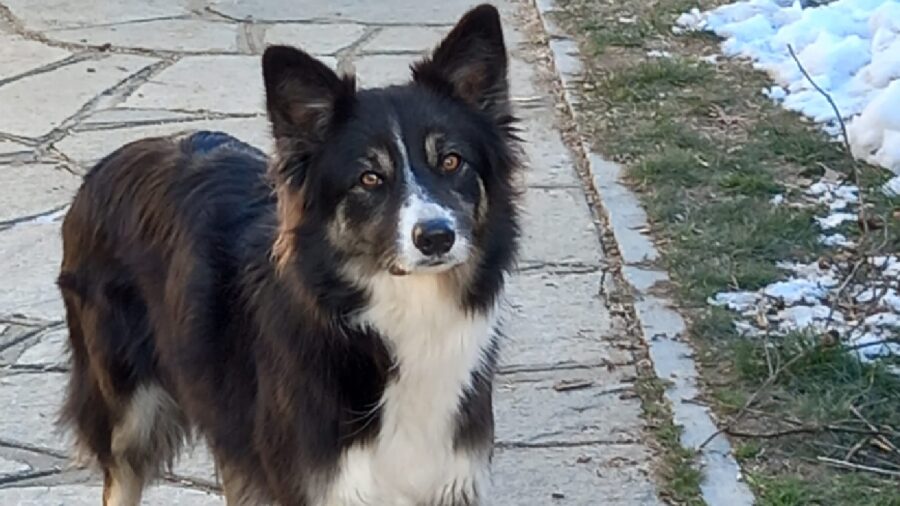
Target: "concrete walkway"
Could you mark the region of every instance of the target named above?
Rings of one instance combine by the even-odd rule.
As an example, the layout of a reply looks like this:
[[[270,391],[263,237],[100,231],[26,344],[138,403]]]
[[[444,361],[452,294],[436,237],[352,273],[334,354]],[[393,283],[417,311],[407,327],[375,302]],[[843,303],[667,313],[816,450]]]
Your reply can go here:
[[[0,287],[0,505],[99,505],[100,485],[97,474],[69,466],[67,440],[54,432],[53,424],[66,373],[62,306],[53,283],[60,257],[59,224],[68,203],[89,165],[127,140],[190,129],[220,129],[268,150],[268,127],[263,112],[259,55],[266,44],[289,42],[335,65],[354,65],[364,87],[407,80],[409,62],[435,43],[471,4],[469,0],[418,1],[308,0],[0,0]],[[527,174],[525,245],[519,273],[511,283],[504,365],[497,384],[497,448],[494,468],[495,506],[562,505],[659,505],[651,478],[652,454],[645,443],[631,350],[635,347],[603,300],[603,258],[597,229],[570,153],[555,126],[556,105],[542,61],[532,6],[509,0],[498,5],[504,14],[510,51],[513,93],[524,131],[530,164]],[[220,505],[211,464],[199,447],[143,501],[151,505]]]

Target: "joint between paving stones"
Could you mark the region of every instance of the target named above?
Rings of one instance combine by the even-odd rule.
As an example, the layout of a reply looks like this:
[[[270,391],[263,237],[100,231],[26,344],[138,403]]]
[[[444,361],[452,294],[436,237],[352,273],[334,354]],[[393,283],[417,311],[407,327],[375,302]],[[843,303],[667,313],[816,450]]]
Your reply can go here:
[[[533,443],[527,442],[507,442],[499,441],[494,444],[495,448],[502,449],[526,449],[549,448],[573,448],[599,446],[620,446],[641,444],[641,441],[634,439],[589,439],[591,440],[573,441],[557,441],[537,442]]]
[[[69,131],[79,124],[85,118],[95,111],[98,103],[105,99],[109,100],[114,104],[123,102],[142,85],[176,62],[176,59],[165,59],[146,66],[140,70],[126,77],[112,86],[102,91],[84,104],[81,108],[55,128],[40,138],[40,147],[46,149],[54,143],[60,140],[67,135]]]

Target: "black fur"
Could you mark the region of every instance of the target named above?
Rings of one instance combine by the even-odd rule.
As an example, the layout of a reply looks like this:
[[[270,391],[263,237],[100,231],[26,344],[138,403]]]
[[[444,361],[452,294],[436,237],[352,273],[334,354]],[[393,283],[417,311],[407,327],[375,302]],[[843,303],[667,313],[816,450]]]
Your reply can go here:
[[[90,170],[63,224],[64,255],[58,283],[64,298],[70,335],[72,370],[61,422],[74,428],[80,444],[96,457],[106,471],[118,464],[111,448],[112,432],[125,415],[132,395],[140,386],[160,386],[181,410],[172,417],[179,438],[166,451],[140,451],[126,458],[133,467],[151,472],[174,457],[181,439],[194,430],[207,440],[218,463],[240,478],[249,495],[284,505],[312,506],[311,482],[333,472],[344,448],[370,440],[380,427],[379,398],[397,371],[384,337],[349,323],[368,304],[368,294],[341,272],[345,264],[382,254],[377,238],[386,231],[376,212],[388,213],[398,205],[390,196],[349,197],[358,175],[356,160],[397,121],[406,138],[416,139],[438,126],[464,151],[472,173],[457,180],[435,180],[434,185],[476,205],[486,198],[487,212],[472,227],[479,260],[460,283],[458,303],[471,312],[484,312],[495,303],[514,258],[518,233],[514,180],[517,167],[514,133],[506,95],[506,59],[496,10],[483,6],[470,12],[430,59],[416,64],[413,84],[378,90],[355,91],[352,78],[340,78],[307,54],[288,47],[268,48],[263,60],[269,114],[276,143],[274,160],[230,136],[214,132],[141,140],[118,149]],[[485,351],[485,369],[473,372],[473,390],[462,396],[455,446],[488,449],[492,443],[491,385],[497,342]],[[341,206],[360,244],[336,244],[329,231]],[[422,153],[411,153],[416,165],[425,163]]]

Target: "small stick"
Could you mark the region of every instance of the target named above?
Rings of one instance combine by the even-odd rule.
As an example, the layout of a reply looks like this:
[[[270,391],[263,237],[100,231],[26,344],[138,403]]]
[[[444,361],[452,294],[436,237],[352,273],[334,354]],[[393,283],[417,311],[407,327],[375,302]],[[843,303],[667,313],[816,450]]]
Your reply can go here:
[[[854,405],[850,405],[850,409],[853,413],[856,416],[873,431],[879,432],[879,434],[875,437],[879,441],[892,451],[896,453],[900,453],[900,450],[890,441],[886,438],[881,435],[880,432],[872,423],[868,421]]]
[[[864,437],[857,442],[848,452],[845,456],[844,461],[850,461],[855,455],[863,446],[870,441],[870,438]]]
[[[711,441],[724,432],[731,430],[732,426],[740,420],[762,392],[770,387],[782,372],[807,355],[815,347],[811,347],[796,355],[776,369],[759,388],[747,400],[741,408],[724,427],[717,430],[708,437],[698,446],[698,450],[704,449]]]
[[[805,68],[800,62],[791,44],[788,44],[788,51],[801,72],[807,80],[814,88],[818,92],[826,99],[834,112],[837,120],[840,126],[844,144],[848,154],[854,162],[853,167],[853,174],[857,188],[860,218],[863,228],[864,236],[868,236],[869,230],[867,215],[861,182],[858,168],[853,157],[849,137],[846,126],[839,109],[831,96],[814,81]]]
[[[862,465],[822,456],[818,456],[817,459],[820,462],[837,467],[870,472],[887,476],[898,478],[900,478],[900,472],[890,470],[877,467]]]

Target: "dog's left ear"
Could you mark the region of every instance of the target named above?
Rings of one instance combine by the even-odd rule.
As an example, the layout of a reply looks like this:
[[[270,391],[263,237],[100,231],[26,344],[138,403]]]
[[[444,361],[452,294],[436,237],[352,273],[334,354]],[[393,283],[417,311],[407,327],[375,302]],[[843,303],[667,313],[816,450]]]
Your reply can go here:
[[[497,118],[508,115],[508,105],[507,57],[499,13],[493,5],[483,4],[466,13],[430,56],[412,66],[414,81],[459,99]]]

